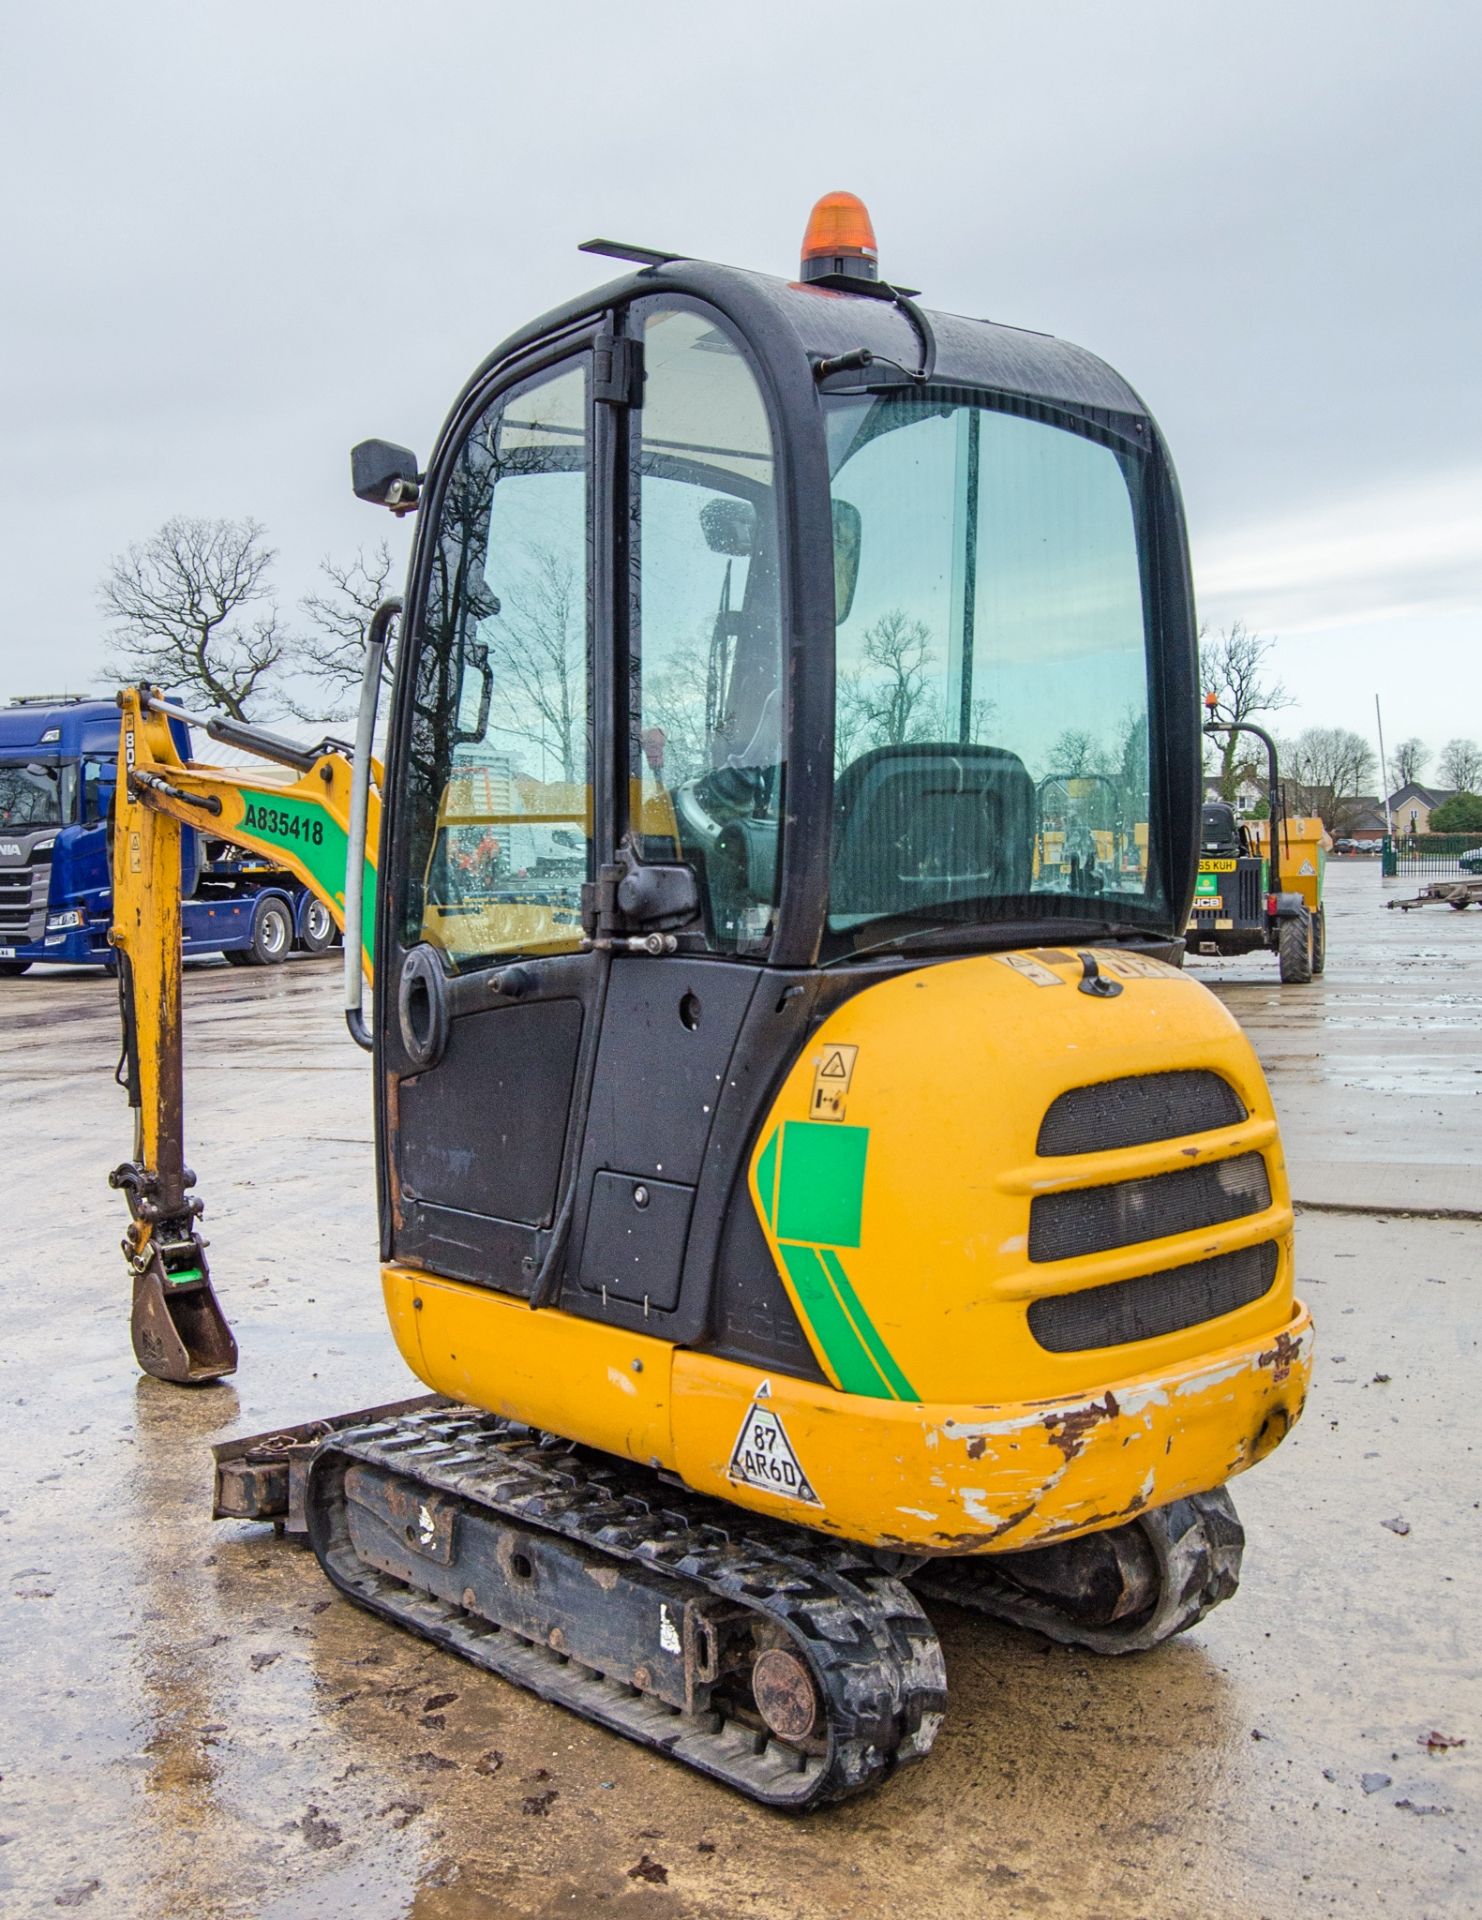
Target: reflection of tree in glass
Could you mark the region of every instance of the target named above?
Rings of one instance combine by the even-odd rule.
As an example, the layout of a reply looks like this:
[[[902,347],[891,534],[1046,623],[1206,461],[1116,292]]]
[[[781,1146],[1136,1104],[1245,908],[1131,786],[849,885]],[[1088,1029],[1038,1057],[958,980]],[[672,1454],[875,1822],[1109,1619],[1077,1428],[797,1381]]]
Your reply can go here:
[[[431,563],[417,659],[412,721],[408,745],[406,798],[411,844],[424,849],[432,844],[439,800],[451,771],[452,747],[464,669],[460,640],[465,624],[473,635],[473,602],[486,599],[482,570],[496,469],[484,434],[471,436],[451,477],[443,503]],[[422,909],[420,898],[408,898],[408,925],[420,926]],[[412,872],[416,875],[421,861],[413,861]]]
[[[1097,775],[1115,788],[1126,817],[1147,812],[1148,756],[1146,713],[1129,708],[1124,715],[1118,732],[1112,740],[1100,740],[1087,729],[1063,729],[1044,754],[1041,778],[1079,778]]]
[[[1091,732],[1067,728],[1053,741],[1046,758],[1046,775],[1065,777],[1080,777],[1092,772],[1104,771],[1101,761],[1103,757],[1097,750],[1097,745]]]
[[[1149,806],[1149,759],[1147,717],[1145,711],[1129,709],[1124,718],[1120,750],[1111,774],[1118,787],[1123,819],[1128,823],[1147,819]]]
[[[671,789],[708,771],[712,765],[712,740],[707,727],[707,678],[708,648],[703,642],[675,648],[661,668],[646,677],[644,687],[644,730],[659,729],[662,735],[660,761],[655,770],[665,786]]]
[[[983,695],[969,697],[964,734],[957,715],[949,722],[935,672],[937,658],[927,624],[897,608],[880,616],[864,635],[859,666],[841,668],[838,674],[835,725],[835,767],[840,770],[869,749],[919,742],[988,744],[997,710],[996,702]]]
[[[838,771],[869,749],[919,742],[989,744],[998,703],[981,694],[968,698],[965,734],[958,716],[949,721],[934,669],[937,659],[928,625],[897,608],[881,616],[865,634],[861,650],[861,664],[838,672],[835,726],[835,761]]]
[[[480,629],[499,610],[499,601],[485,578],[495,486],[521,476],[579,471],[584,461],[584,447],[499,444],[500,413],[497,407],[487,422],[471,434],[452,473],[441,508],[420,629],[407,759],[406,822],[411,847],[429,849],[435,837],[439,802],[451,773],[461,711],[478,709],[466,683],[477,680],[479,653],[487,643]],[[419,928],[422,914],[419,886],[414,882],[406,904],[409,928]],[[490,647],[482,672],[499,673]],[[419,873],[422,854],[413,856],[410,872]],[[525,424],[532,436],[542,431],[539,421]]]
[[[501,730],[552,753],[559,760],[562,780],[571,783],[584,777],[586,693],[586,589],[572,561],[548,545],[531,545],[525,571],[501,583],[502,615],[488,633]]]
[[[862,651],[865,668],[859,688],[872,745],[897,745],[931,736],[939,727],[937,705],[930,682],[930,670],[935,657],[930,644],[930,632],[925,623],[897,608],[880,616],[865,634]]]

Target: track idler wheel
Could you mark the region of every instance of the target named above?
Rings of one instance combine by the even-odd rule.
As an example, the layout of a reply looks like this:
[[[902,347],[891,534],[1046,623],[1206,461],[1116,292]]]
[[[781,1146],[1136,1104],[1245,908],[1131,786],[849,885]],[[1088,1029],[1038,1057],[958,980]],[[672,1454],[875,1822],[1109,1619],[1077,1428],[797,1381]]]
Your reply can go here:
[[[1243,1530],[1228,1492],[1221,1487],[1145,1513],[1123,1526],[1034,1550],[933,1562],[921,1568],[910,1582],[918,1591],[1038,1632],[1057,1642],[1107,1654],[1144,1651],[1189,1628],[1237,1589],[1244,1543]]]
[[[764,1649],[754,1661],[749,1680],[757,1711],[770,1732],[783,1741],[800,1748],[813,1736],[821,1715],[819,1696],[804,1658],[783,1646]]]

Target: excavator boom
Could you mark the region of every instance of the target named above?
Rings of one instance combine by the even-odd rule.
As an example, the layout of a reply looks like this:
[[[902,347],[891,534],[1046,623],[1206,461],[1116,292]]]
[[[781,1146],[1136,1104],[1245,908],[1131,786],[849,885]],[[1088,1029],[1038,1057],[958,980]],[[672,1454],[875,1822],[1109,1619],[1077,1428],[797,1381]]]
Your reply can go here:
[[[113,946],[118,956],[125,1081],[136,1119],[133,1157],[112,1170],[110,1184],[125,1194],[132,1217],[122,1245],[133,1280],[132,1333],[136,1358],[147,1373],[178,1383],[204,1383],[235,1371],[237,1347],[215,1295],[198,1222],[203,1210],[184,1148],[180,870],[182,828],[190,827],[267,857],[295,874],[345,928],[346,858],[354,783],[349,753],[332,742],[307,750],[236,722],[205,722],[213,736],[263,757],[256,769],[216,766],[182,757],[171,722],[189,718],[146,686],[121,691],[120,780],[113,836]],[[359,965],[370,978],[381,769],[371,766],[368,848],[359,896]]]

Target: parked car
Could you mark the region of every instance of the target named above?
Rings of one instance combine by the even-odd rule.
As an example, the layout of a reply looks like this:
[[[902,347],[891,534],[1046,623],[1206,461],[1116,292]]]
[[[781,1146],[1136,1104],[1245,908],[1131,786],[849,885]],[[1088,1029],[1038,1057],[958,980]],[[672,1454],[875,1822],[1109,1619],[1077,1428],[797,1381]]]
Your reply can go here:
[[[1482,845],[1462,853],[1459,857],[1458,864],[1466,872],[1477,874],[1482,874]]]

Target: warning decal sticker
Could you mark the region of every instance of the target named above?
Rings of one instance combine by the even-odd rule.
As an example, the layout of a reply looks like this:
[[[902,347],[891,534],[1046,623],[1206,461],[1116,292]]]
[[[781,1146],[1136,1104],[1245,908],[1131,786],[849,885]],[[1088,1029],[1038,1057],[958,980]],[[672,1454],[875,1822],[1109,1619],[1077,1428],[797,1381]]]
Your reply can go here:
[[[845,1118],[846,1102],[859,1049],[853,1044],[832,1043],[824,1049],[816,1064],[810,1118],[823,1121],[841,1121]]]
[[[752,1403],[737,1438],[728,1471],[731,1479],[805,1503],[823,1505],[804,1473],[778,1415],[759,1398]]]
[[[1006,953],[993,956],[1038,987],[1053,987],[1065,984],[1061,975],[1023,953]]]

